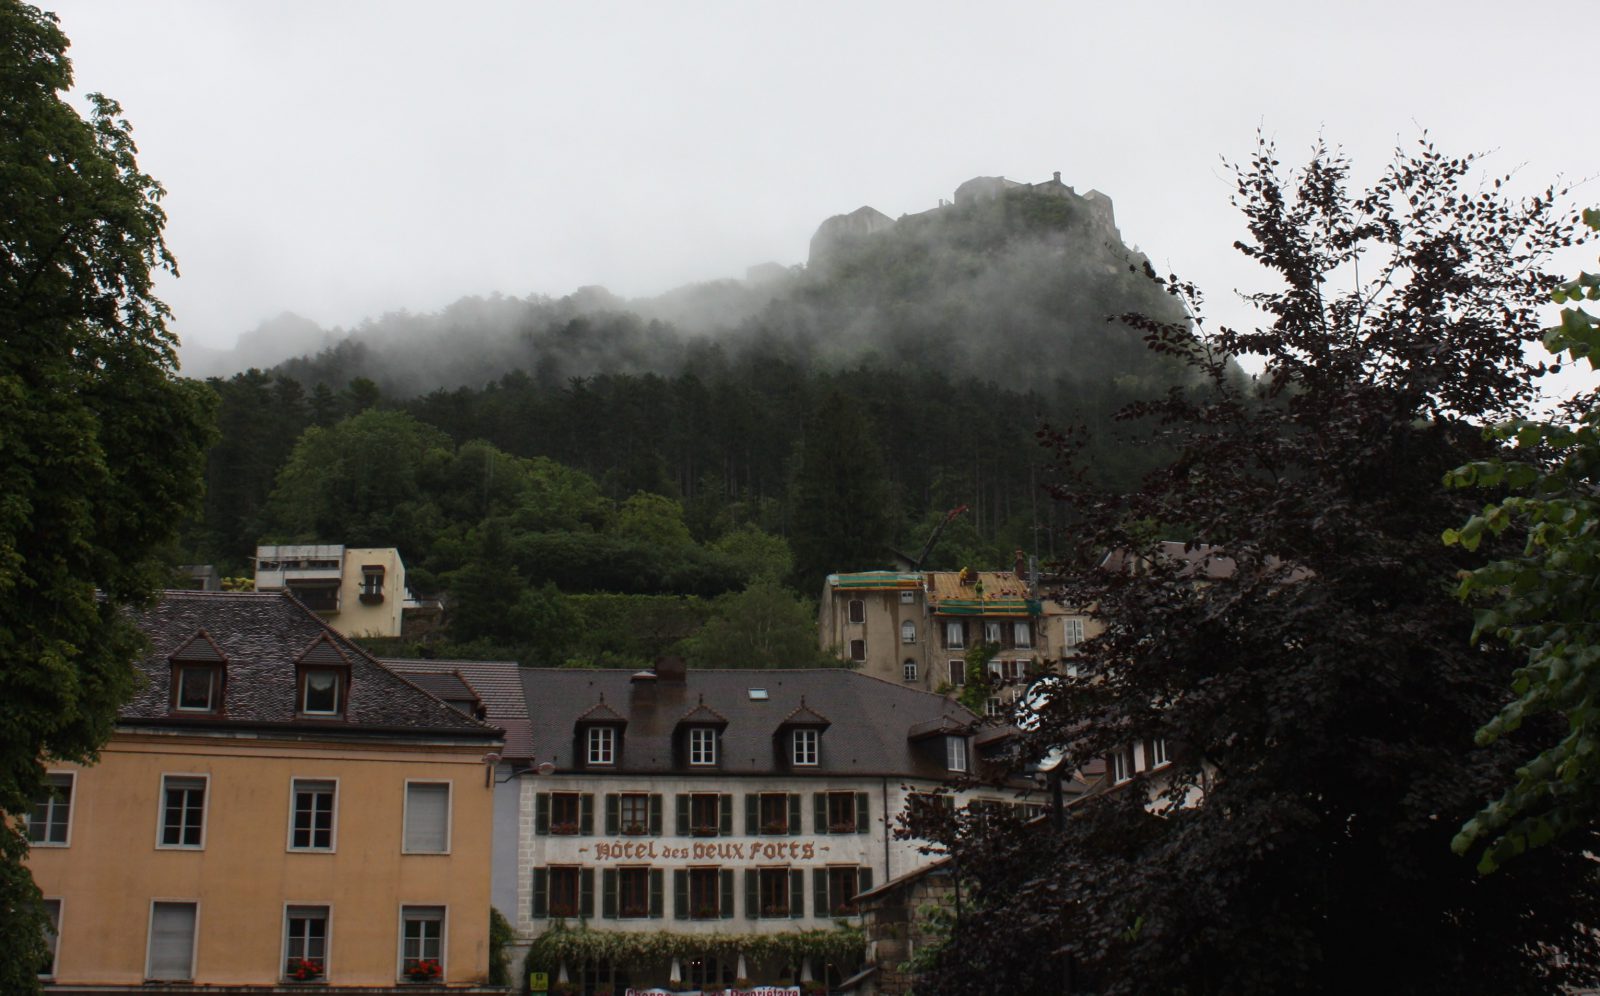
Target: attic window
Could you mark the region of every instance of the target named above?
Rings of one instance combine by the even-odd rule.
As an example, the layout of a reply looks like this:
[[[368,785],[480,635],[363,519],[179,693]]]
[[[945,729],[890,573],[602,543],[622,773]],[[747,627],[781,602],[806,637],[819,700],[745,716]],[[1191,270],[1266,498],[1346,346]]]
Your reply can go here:
[[[221,669],[217,666],[206,664],[179,663],[175,668],[177,678],[175,709],[181,712],[215,712],[220,704]]]
[[[770,698],[766,688],[748,688],[748,694],[750,701],[766,701]]]

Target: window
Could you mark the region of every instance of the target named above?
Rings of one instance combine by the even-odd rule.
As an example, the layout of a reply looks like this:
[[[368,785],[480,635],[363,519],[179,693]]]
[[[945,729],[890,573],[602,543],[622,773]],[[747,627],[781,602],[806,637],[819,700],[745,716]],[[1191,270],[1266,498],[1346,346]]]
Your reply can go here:
[[[650,823],[649,808],[649,794],[629,793],[620,795],[619,806],[619,832],[626,835],[642,835],[648,832]]]
[[[966,668],[966,662],[962,659],[950,659],[948,663],[949,669],[949,681],[952,686],[961,687],[965,686]]]
[[[193,965],[197,918],[197,904],[192,902],[153,902],[151,911],[145,978],[150,981],[190,981],[193,977]]]
[[[917,639],[916,626],[915,622],[911,620],[906,620],[901,623],[901,638],[903,643],[910,644],[915,643]]]
[[[1013,622],[1013,645],[1018,648],[1031,648],[1033,644],[1031,622],[1027,620],[1018,620]]]
[[[75,774],[68,772],[46,774],[44,794],[35,800],[27,821],[27,838],[35,846],[66,846],[69,841],[71,803]]]
[[[793,750],[792,754],[793,764],[801,766],[814,766],[818,764],[818,731],[814,729],[798,729],[793,732]]]
[[[863,879],[870,883],[870,869],[859,869],[855,867],[831,867],[819,870],[815,874],[825,875],[825,893],[821,888],[817,898],[823,902],[816,912],[817,916],[853,916],[858,910],[853,898],[871,885],[863,883]]]
[[[712,727],[694,727],[689,730],[689,764],[697,766],[711,766],[717,764],[717,730]]]
[[[868,832],[867,808],[868,800],[866,793],[841,792],[829,792],[816,795],[815,832],[819,834],[851,834]]]
[[[581,795],[577,793],[556,792],[550,794],[549,832],[553,835],[578,835],[581,827]]]
[[[850,623],[855,624],[862,624],[865,620],[865,604],[864,600],[858,599],[851,599],[848,605],[848,618]]]
[[[178,712],[214,712],[220,707],[221,675],[220,669],[210,665],[185,664],[176,667],[176,685],[174,707]]]
[[[592,765],[611,765],[615,763],[615,729],[610,727],[590,727],[587,733],[587,753],[588,763]]]
[[[1004,715],[1004,705],[1000,697],[989,697],[985,702],[985,716],[998,717]]]
[[[365,604],[380,604],[383,600],[383,585],[386,571],[384,565],[363,565],[362,570],[362,576],[359,597],[360,601]]]
[[[967,745],[966,738],[962,736],[947,736],[946,741],[946,753],[947,769],[953,771],[967,771]]]
[[[866,654],[865,641],[862,639],[852,639],[849,644],[849,660],[858,662],[866,660]]]
[[[758,832],[762,834],[788,834],[790,829],[789,824],[790,795],[784,793],[762,793],[759,797],[759,809]]]
[[[324,906],[288,906],[285,913],[284,979],[299,981],[309,981],[326,978],[329,928],[329,909]]]
[[[1013,684],[1021,683],[1024,679],[1028,662],[1024,660],[1009,659],[999,662],[999,675],[1002,683]]]
[[[1163,737],[1150,741],[1150,767],[1154,769],[1171,763],[1168,751],[1167,742]]]
[[[43,904],[48,922],[45,940],[48,952],[48,959],[40,968],[38,974],[42,977],[51,977],[55,976],[61,921],[61,899],[44,899]]]
[[[909,682],[913,682],[917,680],[917,664],[914,659],[908,658],[903,661],[902,670],[903,680]]]
[[[689,796],[689,814],[690,832],[695,836],[716,836],[719,832],[721,821],[721,800],[719,795],[710,793],[702,793]]]
[[[1118,784],[1128,781],[1133,777],[1134,769],[1132,748],[1125,748],[1113,753],[1111,760],[1113,783]]]
[[[291,792],[293,803],[289,850],[331,851],[334,847],[334,811],[336,783],[328,780],[313,780],[293,779]]]
[[[899,592],[899,599],[902,604],[915,604],[916,592],[907,590]]]
[[[623,918],[642,918],[651,916],[650,868],[623,868],[618,870],[618,915]]]
[[[162,809],[159,847],[202,848],[206,786],[206,779],[202,776],[162,776]]]
[[[758,908],[760,917],[766,918],[791,917],[791,891],[790,887],[791,871],[786,868],[763,868],[758,870]]]
[[[1064,651],[1071,651],[1084,641],[1084,620],[1080,617],[1067,617],[1062,620],[1063,626],[1063,641],[1062,645]]]
[[[341,714],[342,702],[342,670],[333,668],[304,668],[302,679],[301,713],[310,716],[336,716]]]
[[[553,917],[574,917],[579,915],[581,895],[580,869],[575,867],[554,867],[549,869],[548,888],[548,916]]]
[[[688,916],[692,919],[717,919],[722,917],[721,896],[722,887],[720,870],[716,868],[690,868],[687,874],[688,898]]]
[[[407,782],[406,787],[404,822],[403,853],[448,853],[450,830],[450,783]]]
[[[965,647],[965,626],[962,620],[949,620],[944,623],[945,643],[946,648],[960,649]]]
[[[996,644],[1002,643],[1002,624],[997,621],[986,621],[984,624],[984,636],[985,642]]]
[[[401,974],[411,981],[424,981],[444,978],[444,936],[446,912],[444,907],[436,906],[402,906],[401,959]]]

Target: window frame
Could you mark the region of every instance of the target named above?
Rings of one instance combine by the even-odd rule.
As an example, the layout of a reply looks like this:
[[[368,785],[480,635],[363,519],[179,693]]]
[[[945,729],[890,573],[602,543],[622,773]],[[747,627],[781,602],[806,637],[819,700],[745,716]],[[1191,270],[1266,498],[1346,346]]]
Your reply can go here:
[[[689,866],[686,870],[687,891],[686,905],[689,921],[712,921],[726,918],[722,907],[722,868],[718,866]],[[703,904],[707,892],[705,882],[708,878],[710,882],[709,891],[710,905]],[[697,894],[703,902],[699,906],[695,903]]]
[[[184,772],[163,772],[160,778],[157,812],[156,848],[163,850],[182,850],[191,851],[204,850],[206,845],[206,834],[209,823],[209,805],[211,798],[209,787],[210,774],[206,773]],[[178,782],[199,782],[202,800],[200,808],[198,843],[190,844],[181,842],[183,831],[188,827],[185,821],[178,825],[180,843],[165,843],[167,823],[169,781]]]
[[[715,767],[718,762],[717,739],[717,728],[710,726],[691,726],[688,731],[688,762],[690,766],[701,767]]]
[[[1000,620],[984,620],[983,629],[984,642],[999,645],[1003,645],[1004,628]]]
[[[916,660],[912,658],[906,658],[902,663],[902,680],[906,682],[914,682],[918,680],[918,669]]]
[[[553,789],[549,794],[549,836],[578,836],[582,834],[583,826],[582,815],[583,807],[582,792]],[[557,820],[557,811],[558,803],[569,812],[562,815],[570,815],[571,819]],[[558,825],[563,829],[557,830]]]
[[[64,897],[41,896],[41,902],[46,908],[50,929],[45,940],[51,957],[46,970],[36,974],[39,979],[48,981],[54,979],[58,968],[59,950],[64,914]]]
[[[650,802],[651,794],[647,792],[619,792],[617,796],[618,833],[623,836],[645,836],[650,834]],[[627,810],[631,807],[638,808],[640,815],[638,819],[630,819]]]
[[[1112,753],[1110,760],[1110,771],[1113,785],[1119,785],[1131,781],[1136,773],[1133,746],[1119,748]]]
[[[71,842],[73,801],[76,794],[76,770],[47,770],[45,777],[46,799],[33,802],[25,822],[27,827],[25,834],[30,848],[60,848],[69,847]],[[34,812],[42,803],[46,808],[46,818],[44,822],[46,837],[42,839],[35,839],[34,832],[36,821]],[[56,823],[54,817],[57,810],[64,808],[65,812],[63,836],[59,841],[49,839],[49,831]],[[52,784],[55,779],[66,779],[67,794],[64,803],[59,798]]]
[[[946,619],[943,625],[944,643],[945,649],[966,649],[964,620],[956,619]]]
[[[297,692],[297,715],[306,718],[338,718],[344,715],[346,704],[346,669],[338,666],[304,665],[300,670]],[[334,704],[332,710],[310,709],[311,678],[314,674],[330,674],[334,680],[333,690]]]
[[[339,809],[339,781],[338,777],[326,778],[292,776],[290,785],[288,830],[286,842],[286,851],[296,853],[336,853]],[[297,847],[295,840],[298,813],[300,788],[301,784],[328,786],[332,796],[329,811],[328,845],[319,847],[314,843]],[[310,839],[314,841],[316,830],[314,819],[315,809],[313,809],[313,821],[309,829]]]
[[[722,794],[714,792],[692,792],[688,794],[689,804],[689,834],[693,837],[712,837],[721,836],[722,807],[723,803]],[[708,799],[713,818],[709,824],[698,822],[696,818]]]
[[[1028,619],[1021,619],[1012,621],[1012,646],[1019,649],[1031,649],[1034,643],[1032,621]]]
[[[651,866],[639,865],[628,865],[617,868],[616,919],[651,919]],[[628,906],[627,901],[629,889],[627,884],[631,878],[636,878],[642,885],[642,906]]]
[[[864,638],[858,638],[849,640],[849,660],[856,662],[862,662],[867,659],[866,642]]]
[[[857,793],[853,791],[826,791],[825,796],[824,811],[827,825],[818,831],[819,833],[836,834],[858,833],[861,828],[861,815],[857,810]],[[850,820],[836,819],[836,803],[841,800],[848,805]]]
[[[329,966],[332,947],[332,904],[324,902],[285,902],[283,906],[282,927],[282,939],[279,962],[281,979],[285,982],[302,981],[292,979],[288,970],[290,942],[290,920],[293,912],[299,910],[307,911],[318,910],[322,912],[323,931],[322,942],[323,952],[320,959],[309,959],[302,953],[299,957],[309,960],[319,960],[321,965],[318,981],[326,981],[330,975]]]
[[[947,770],[955,772],[969,772],[969,752],[966,737],[958,735],[946,735],[945,761]]]
[[[145,960],[142,978],[143,982],[193,982],[197,957],[199,929],[201,924],[201,902],[197,899],[153,897],[149,900],[147,916],[147,935]],[[155,979],[151,973],[154,942],[155,912],[159,905],[184,905],[194,908],[193,927],[190,939],[188,974],[185,978]]]
[[[401,832],[401,854],[406,855],[450,855],[453,842],[453,782],[449,780],[427,779],[406,779],[404,783],[403,798],[403,814]],[[412,850],[407,843],[409,823],[411,816],[411,789],[413,785],[422,786],[444,786],[446,791],[445,796],[444,844],[442,850]]]
[[[1166,738],[1154,738],[1149,741],[1150,770],[1154,770],[1171,764],[1170,750]]]
[[[757,834],[761,836],[786,835],[791,834],[790,820],[791,794],[787,792],[757,792]],[[769,810],[778,813],[778,819],[768,819]]]
[[[947,659],[950,670],[950,683],[953,687],[960,688],[966,685],[966,662],[964,658]]]
[[[900,628],[901,644],[915,644],[917,641],[917,629],[915,621],[910,619],[906,619],[901,622]]]
[[[436,959],[440,966],[439,982],[444,982],[448,977],[448,904],[412,904],[402,904],[399,908],[399,921],[396,977],[403,980],[406,973],[406,947],[407,943],[406,928],[408,922],[436,922],[439,926],[437,942],[439,953]],[[413,961],[429,960],[424,948]],[[425,945],[427,939],[423,937],[419,941]],[[431,915],[433,911],[438,911],[437,917]]]
[[[757,919],[788,919],[792,917],[794,898],[791,893],[791,869],[787,866],[760,866],[755,869],[757,876]],[[769,900],[768,889],[768,881],[780,882],[783,901],[782,912],[770,912],[777,908],[776,903]]]
[[[200,715],[212,715],[221,712],[224,680],[223,669],[219,664],[187,661],[174,661],[172,667],[172,711],[179,714]],[[204,672],[207,678],[207,693],[205,706],[187,706],[183,705],[184,676],[192,672]]]
[[[1062,650],[1064,654],[1071,652],[1075,653],[1077,648],[1085,639],[1085,630],[1084,619],[1080,616],[1068,616],[1062,618]]]
[[[547,865],[546,870],[546,914],[545,919],[568,918],[576,918],[582,915],[583,875],[585,869],[579,865]],[[564,878],[570,878],[570,888],[571,901],[570,906],[561,906],[559,911],[556,897],[557,891],[556,885],[558,876]]]
[[[791,740],[791,761],[794,767],[817,767],[820,762],[820,736],[818,730],[806,727],[793,729]]]
[[[585,735],[585,749],[586,765],[594,766],[616,767],[617,739],[615,728],[610,726],[589,726]]]
[[[866,604],[864,599],[857,598],[848,600],[846,617],[849,624],[854,625],[864,625],[866,620]]]
[[[860,867],[856,865],[825,865],[822,869],[826,883],[826,897],[829,909],[817,915],[836,917],[855,916],[859,911],[857,904],[850,902],[860,891]],[[846,875],[850,876],[848,894],[842,898],[836,895],[836,885]]]

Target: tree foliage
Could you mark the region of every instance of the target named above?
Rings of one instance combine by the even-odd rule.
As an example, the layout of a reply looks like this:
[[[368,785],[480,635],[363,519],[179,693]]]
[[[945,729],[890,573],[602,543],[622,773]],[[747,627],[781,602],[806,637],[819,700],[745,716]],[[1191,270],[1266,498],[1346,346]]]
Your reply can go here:
[[[743,591],[718,597],[707,623],[681,646],[684,655],[692,666],[726,668],[786,668],[840,665],[839,659],[818,650],[815,607],[796,597],[772,577],[759,578]]]
[[[1125,417],[1154,424],[1176,458],[1127,495],[1109,495],[1070,475],[1057,491],[1083,515],[1081,554],[1065,567],[1064,601],[1093,607],[1106,632],[1082,646],[1075,673],[1050,680],[1033,699],[1046,703],[1023,741],[1023,761],[1058,750],[1078,769],[1158,738],[1170,745],[1171,767],[1075,804],[1061,831],[957,835],[948,842],[967,882],[958,935],[918,993],[1060,990],[1068,955],[1078,976],[1106,993],[1542,993],[1594,980],[1600,959],[1591,937],[1600,920],[1589,826],[1486,879],[1448,850],[1452,832],[1510,773],[1523,749],[1515,737],[1475,748],[1472,733],[1495,708],[1512,656],[1496,639],[1468,645],[1471,617],[1449,591],[1464,555],[1438,543],[1438,523],[1465,520],[1471,498],[1440,483],[1448,469],[1491,452],[1474,422],[1515,414],[1533,395],[1524,349],[1539,337],[1538,308],[1555,282],[1542,267],[1576,233],[1550,191],[1516,202],[1477,177],[1473,159],[1445,157],[1425,141],[1415,152],[1400,152],[1365,193],[1349,190],[1349,163],[1323,147],[1288,177],[1268,142],[1233,170],[1249,236],[1236,245],[1282,283],[1250,297],[1266,321],[1250,332],[1205,325],[1194,287],[1166,282],[1196,313],[1192,324],[1129,316],[1154,349],[1192,364],[1206,386],[1129,407]],[[1255,355],[1264,367],[1253,392],[1230,372],[1226,359]],[[1188,539],[1187,554],[1157,540]],[[1059,436],[1069,463],[1077,440]]]
[[[27,848],[16,820],[42,790],[44,760],[90,761],[111,732],[117,707],[131,691],[141,636],[122,614],[126,605],[146,599],[165,577],[155,551],[171,539],[174,524],[199,498],[201,459],[211,433],[211,396],[203,386],[178,380],[167,308],[152,292],[152,272],[177,268],[163,241],[162,187],[139,169],[130,127],[114,100],[91,94],[91,116],[85,121],[61,97],[72,86],[66,39],[51,14],[8,0],[0,11],[0,311],[0,704],[0,890],[0,992],[34,992],[43,935],[36,890],[20,862]]]
[[[1479,743],[1490,744],[1538,718],[1555,718],[1507,790],[1464,825],[1452,844],[1460,854],[1480,849],[1479,869],[1489,873],[1510,857],[1592,824],[1600,813],[1600,636],[1600,398],[1592,392],[1570,400],[1561,420],[1516,419],[1489,428],[1486,435],[1508,452],[1452,470],[1447,484],[1510,492],[1444,535],[1445,543],[1476,551],[1485,538],[1505,533],[1525,538],[1522,547],[1464,575],[1458,594],[1478,605],[1473,639],[1498,638],[1528,658],[1514,675],[1513,698],[1477,734]],[[1546,348],[1576,364],[1585,358],[1594,370],[1600,327],[1582,308],[1563,308],[1561,324],[1546,331]],[[1555,290],[1557,303],[1600,299],[1600,276],[1585,273]],[[1587,226],[1600,231],[1600,211],[1584,211]]]

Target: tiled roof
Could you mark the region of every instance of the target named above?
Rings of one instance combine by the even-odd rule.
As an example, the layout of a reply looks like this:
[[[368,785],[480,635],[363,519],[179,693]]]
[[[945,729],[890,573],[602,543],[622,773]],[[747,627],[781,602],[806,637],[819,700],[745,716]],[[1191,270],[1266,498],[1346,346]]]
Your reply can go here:
[[[603,691],[599,701],[578,716],[575,722],[603,724],[627,724],[627,718],[606,704]]]
[[[574,770],[575,728],[581,716],[604,695],[606,704],[627,720],[617,771],[657,774],[675,772],[673,738],[680,720],[700,701],[729,721],[721,739],[720,764],[712,774],[762,774],[777,771],[775,739],[781,725],[805,703],[805,710],[831,723],[820,737],[819,766],[794,769],[788,773],[827,776],[878,776],[941,779],[948,777],[943,750],[908,740],[911,727],[948,717],[961,729],[975,721],[975,715],[946,698],[845,669],[724,670],[690,669],[682,683],[657,679],[634,682],[629,671],[613,670],[523,668],[521,675],[527,703],[538,720],[534,730],[534,758],[568,772]],[[751,688],[766,689],[766,699],[751,698]]]
[[[169,655],[169,659],[200,663],[223,663],[226,659],[215,642],[202,628]]]
[[[447,673],[430,673],[409,671],[402,666],[393,666],[394,670],[407,680],[433,695],[448,702],[453,701],[479,701],[480,698],[472,687],[458,672],[453,670]]]
[[[140,725],[286,727],[323,731],[334,730],[412,733],[490,741],[500,738],[497,729],[461,714],[385,668],[289,596],[281,593],[166,591],[153,606],[131,613],[153,645],[150,654],[137,664],[145,679],[130,702],[119,711],[119,721]],[[186,655],[199,649],[194,637],[202,631],[226,661],[224,714],[171,716],[169,712],[172,656],[180,650]],[[296,662],[309,654],[316,661],[348,662],[350,670],[346,717],[340,720],[298,718],[296,714]]]
[[[436,677],[466,681],[485,708],[488,723],[505,730],[505,743],[502,753],[509,760],[530,760],[533,756],[533,738],[517,662],[513,661],[487,661],[384,658],[381,662],[432,692],[420,679]]]
[[[945,571],[931,571],[924,574],[930,609],[937,614],[956,615],[1016,616],[1021,617],[1040,614],[1040,604],[1031,594],[1028,583],[1009,571],[980,571],[967,573],[967,583],[963,583],[963,572]]]

